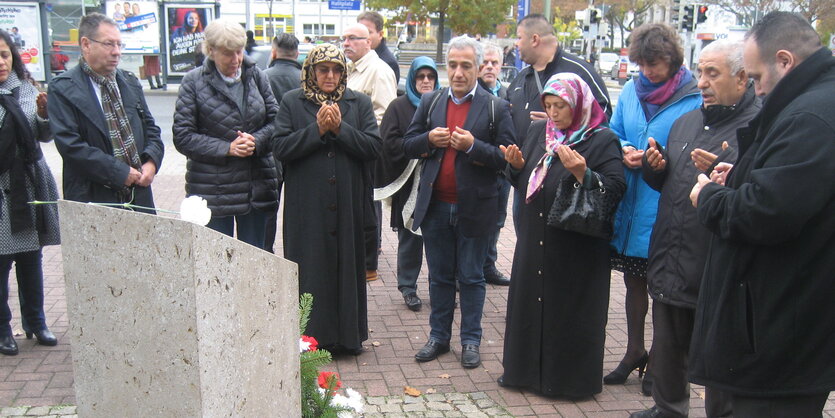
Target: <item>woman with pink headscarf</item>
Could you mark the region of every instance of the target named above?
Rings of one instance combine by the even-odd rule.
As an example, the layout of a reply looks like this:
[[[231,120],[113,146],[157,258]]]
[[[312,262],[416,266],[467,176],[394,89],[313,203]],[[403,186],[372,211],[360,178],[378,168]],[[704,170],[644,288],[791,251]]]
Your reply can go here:
[[[591,190],[601,188],[619,200],[625,189],[620,143],[616,135],[604,126],[606,117],[587,84],[574,73],[557,73],[544,86],[542,100],[548,118],[531,124],[521,150],[514,144],[504,150],[512,185],[527,196],[520,210],[517,241],[510,282],[503,362],[504,374],[498,381],[499,385],[524,389],[549,397],[585,398],[602,391],[602,372],[610,277],[608,240],[552,227],[546,223],[560,183]]]

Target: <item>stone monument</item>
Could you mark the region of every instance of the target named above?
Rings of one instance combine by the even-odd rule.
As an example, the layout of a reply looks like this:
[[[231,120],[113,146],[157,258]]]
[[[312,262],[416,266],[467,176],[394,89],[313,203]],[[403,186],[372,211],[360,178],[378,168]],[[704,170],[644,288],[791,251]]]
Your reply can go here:
[[[63,259],[78,416],[83,417],[246,417],[297,416],[300,412],[298,301],[298,277],[296,264],[199,225],[175,219],[61,200],[60,209]]]

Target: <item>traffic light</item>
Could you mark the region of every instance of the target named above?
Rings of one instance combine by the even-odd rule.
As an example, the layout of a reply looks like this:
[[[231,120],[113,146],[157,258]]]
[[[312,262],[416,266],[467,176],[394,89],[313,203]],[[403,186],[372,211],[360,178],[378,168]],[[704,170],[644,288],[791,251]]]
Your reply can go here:
[[[680,15],[681,22],[681,26],[684,31],[690,31],[693,29],[695,6],[691,5],[683,6],[681,17]]]
[[[590,22],[591,24],[595,24],[600,22],[599,11],[596,9],[591,9],[590,12]]]
[[[680,0],[673,0],[672,5],[670,9],[670,22],[673,27],[678,28],[680,23],[679,16],[681,6],[680,4]]]
[[[698,11],[696,23],[700,24],[704,23],[707,19],[707,15],[706,14],[708,10],[708,6],[706,5],[702,5],[698,7]]]

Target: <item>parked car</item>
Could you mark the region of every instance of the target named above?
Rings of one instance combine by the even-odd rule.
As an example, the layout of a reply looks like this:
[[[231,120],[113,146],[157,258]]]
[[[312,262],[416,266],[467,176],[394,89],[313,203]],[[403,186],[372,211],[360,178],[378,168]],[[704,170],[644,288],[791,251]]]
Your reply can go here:
[[[603,77],[610,76],[612,66],[619,62],[620,58],[618,54],[608,52],[604,52],[599,54],[598,58],[594,64],[596,72]]]
[[[250,57],[255,61],[258,68],[263,70],[269,67],[270,61],[270,57],[272,48],[270,44],[266,45],[258,45],[254,47]],[[311,43],[299,43],[298,47],[299,53],[298,62],[303,63],[310,51],[316,45]]]
[[[628,59],[624,57],[622,60],[627,62],[627,79],[637,76],[640,70],[639,66],[635,63],[628,61]],[[610,75],[612,80],[618,79],[618,75],[621,61],[620,60],[614,64],[611,69]]]

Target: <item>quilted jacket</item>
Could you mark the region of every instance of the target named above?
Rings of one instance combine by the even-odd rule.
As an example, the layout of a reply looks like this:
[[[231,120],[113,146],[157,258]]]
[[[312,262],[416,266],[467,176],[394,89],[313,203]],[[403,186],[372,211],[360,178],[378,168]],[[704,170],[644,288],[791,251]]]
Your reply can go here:
[[[278,107],[267,78],[247,56],[243,58],[241,81],[244,85],[245,107],[241,109],[218,72],[212,60],[207,60],[205,65],[190,71],[183,79],[176,104],[173,128],[173,139],[176,149],[187,157],[186,190],[187,195],[197,195],[206,199],[214,217],[246,214],[253,208],[267,212],[277,210],[277,175],[272,153],[272,139]],[[241,158],[227,155],[231,141],[236,140],[238,131],[251,134],[256,140],[255,152],[251,157]]]

